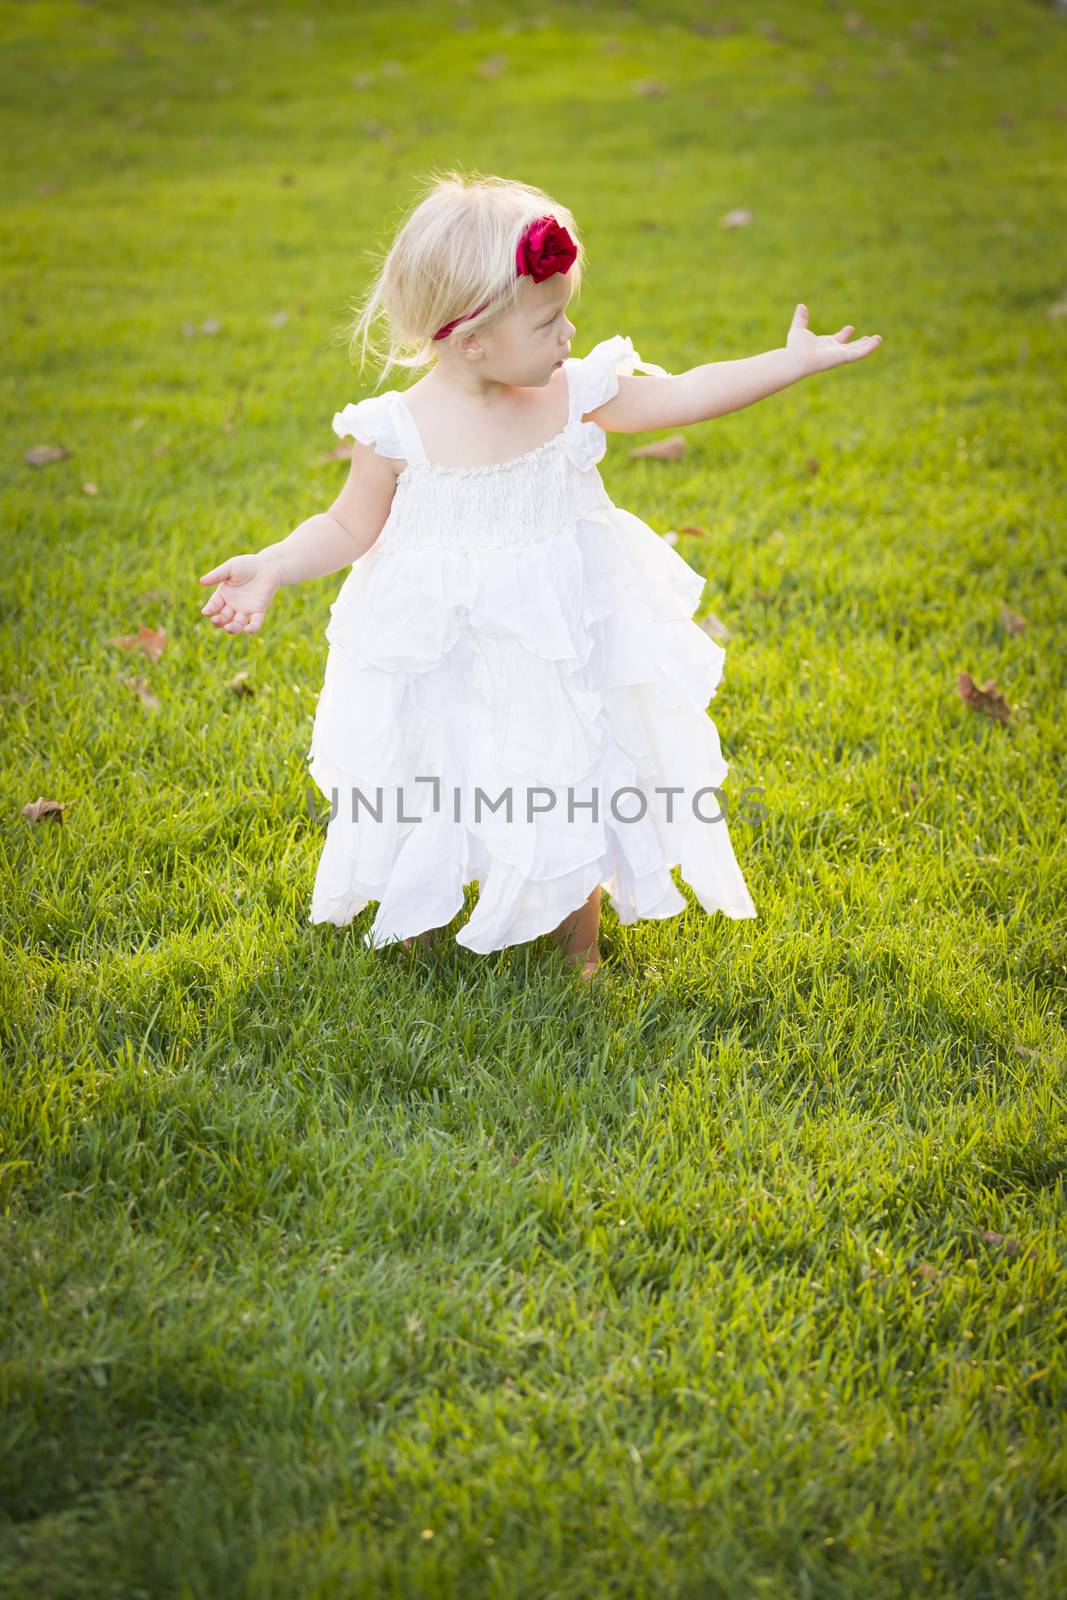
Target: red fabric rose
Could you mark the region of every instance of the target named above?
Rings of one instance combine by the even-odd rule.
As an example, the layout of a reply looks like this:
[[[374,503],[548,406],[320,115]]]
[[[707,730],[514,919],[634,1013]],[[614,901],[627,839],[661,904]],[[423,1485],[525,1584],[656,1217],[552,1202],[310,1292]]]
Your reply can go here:
[[[530,275],[536,283],[558,272],[566,274],[577,255],[577,248],[567,229],[558,223],[554,216],[546,215],[530,223],[519,240],[516,250],[516,264],[518,275]]]

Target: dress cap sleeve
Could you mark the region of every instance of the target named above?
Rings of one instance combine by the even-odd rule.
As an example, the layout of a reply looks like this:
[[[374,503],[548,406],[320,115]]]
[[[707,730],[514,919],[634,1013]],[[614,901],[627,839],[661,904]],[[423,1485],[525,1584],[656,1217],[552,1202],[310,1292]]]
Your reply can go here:
[[[420,460],[422,455],[420,443],[406,414],[406,408],[396,391],[387,391],[344,406],[332,419],[333,431],[341,438],[350,436],[371,447],[381,456],[413,462]]]
[[[597,344],[585,357],[568,359],[567,364],[571,393],[571,421],[577,420],[605,403],[617,394],[619,375],[632,375],[635,369],[654,376],[670,376],[662,366],[643,361],[634,349],[632,341],[628,336],[616,335]]]

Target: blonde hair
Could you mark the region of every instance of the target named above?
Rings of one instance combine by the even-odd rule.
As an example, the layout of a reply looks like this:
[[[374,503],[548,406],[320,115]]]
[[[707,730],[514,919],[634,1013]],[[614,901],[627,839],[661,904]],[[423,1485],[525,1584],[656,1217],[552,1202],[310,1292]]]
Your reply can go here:
[[[571,211],[537,187],[501,177],[450,170],[427,178],[415,203],[380,262],[378,273],[348,329],[350,356],[365,368],[371,360],[383,362],[376,389],[395,367],[414,369],[428,365],[437,355],[434,333],[448,322],[489,302],[484,310],[460,323],[462,331],[486,329],[517,306],[522,282],[515,265],[516,246],[527,224],[549,213],[569,232],[579,252],[567,273],[579,293],[584,252]],[[380,317],[387,324],[384,349],[375,342],[374,327]]]

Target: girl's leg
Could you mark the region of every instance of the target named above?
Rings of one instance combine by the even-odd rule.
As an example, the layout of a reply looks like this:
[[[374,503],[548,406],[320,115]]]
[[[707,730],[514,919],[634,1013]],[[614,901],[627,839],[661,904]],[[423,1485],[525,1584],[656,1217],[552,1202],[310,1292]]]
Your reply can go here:
[[[588,979],[600,968],[603,959],[598,943],[601,911],[601,891],[598,885],[582,907],[567,916],[552,935],[563,949],[565,966],[580,967],[582,979]],[[417,935],[418,942],[424,947],[432,947],[438,930],[432,928]],[[402,942],[405,948],[410,950],[413,942],[411,938],[405,938]]]
[[[579,968],[582,979],[591,978],[603,963],[598,941],[599,932],[601,891],[598,884],[582,908],[569,914],[552,935],[563,948],[565,965]]]

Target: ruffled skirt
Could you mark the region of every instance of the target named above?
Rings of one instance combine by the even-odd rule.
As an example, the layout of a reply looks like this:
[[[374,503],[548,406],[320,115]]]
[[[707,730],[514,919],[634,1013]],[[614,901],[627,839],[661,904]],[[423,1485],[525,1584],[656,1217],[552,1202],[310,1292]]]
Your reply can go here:
[[[448,923],[463,907],[465,885],[478,881],[478,902],[455,938],[473,952],[488,953],[550,933],[601,885],[621,922],[670,917],[687,908],[670,872],[676,864],[704,910],[742,919],[758,915],[732,849],[720,787],[729,770],[707,707],[721,680],[725,651],[692,620],[705,580],[636,516],[616,506],[594,511],[536,543],[475,547],[372,548],[352,569],[332,607],[326,634],[330,646],[308,754],[309,772],[332,806],[312,895],[310,922],[346,925],[372,900],[379,906],[365,943],[382,946]]]

